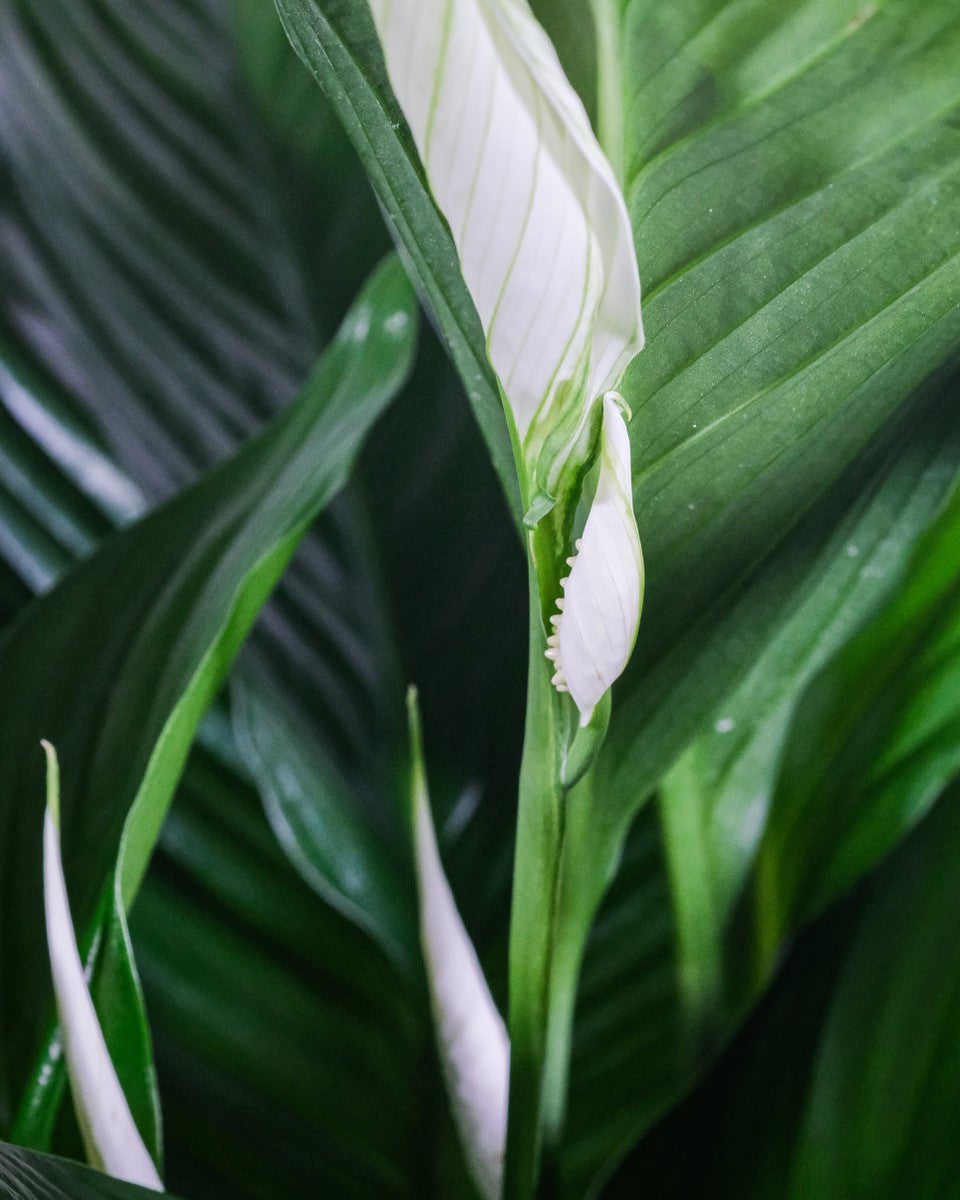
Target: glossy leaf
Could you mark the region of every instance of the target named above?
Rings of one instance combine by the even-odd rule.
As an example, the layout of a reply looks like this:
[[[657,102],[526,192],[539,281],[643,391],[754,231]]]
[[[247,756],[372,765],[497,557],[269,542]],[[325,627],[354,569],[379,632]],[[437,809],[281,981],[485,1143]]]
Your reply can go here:
[[[120,885],[125,904],[135,895],[199,718],[216,692],[259,607],[312,516],[341,483],[366,429],[398,386],[409,364],[415,320],[405,279],[396,263],[387,263],[359,301],[301,399],[241,455],[155,515],[116,538],[21,618],[2,644],[3,686],[19,696],[38,696],[34,706],[16,705],[19,723],[10,725],[3,767],[9,781],[3,815],[7,845],[18,845],[17,862],[3,862],[18,902],[2,913],[3,944],[33,945],[36,928],[37,806],[30,801],[35,772],[21,750],[43,732],[57,739],[61,749],[64,856],[77,925],[89,947],[101,894],[120,850]],[[24,1085],[40,1036],[45,1012],[35,1001],[45,984],[41,958],[24,950],[16,978],[4,978],[0,1013],[5,1028],[2,1085],[6,1113]],[[103,620],[103,596],[111,597],[111,620]],[[63,667],[75,662],[77,678]]]
[[[310,0],[279,0],[277,7],[295,49],[317,79],[353,141],[383,207],[391,231],[399,239],[434,310],[466,388],[515,518],[520,521],[521,505],[510,439],[494,374],[487,357],[481,324],[458,269],[454,244],[444,220],[429,195],[413,140],[389,87],[367,0],[336,0],[323,4]]]
[[[455,1151],[454,1133],[446,1124],[442,1084],[431,1046],[427,999],[384,955],[372,940],[317,896],[296,873],[272,835],[257,794],[207,752],[197,751],[159,843],[157,856],[130,919],[151,1017],[167,1134],[166,1180],[183,1196],[252,1200],[278,1191],[292,1200],[308,1200],[321,1188],[349,1200],[373,1200],[377,1197],[465,1196],[462,1165],[455,1159],[445,1188],[439,1179],[440,1150]]]
[[[960,497],[955,493],[947,509],[917,550],[905,586],[877,617],[821,672],[802,698],[785,750],[756,867],[757,940],[767,954],[789,926],[816,913],[884,855],[919,821],[960,767]]]
[[[77,946],[64,875],[60,847],[59,768],[55,750],[49,742],[42,743],[47,761],[47,800],[43,836],[44,902],[48,951],[60,1031],[74,1107],[89,1162],[111,1176],[157,1191],[163,1191],[157,1168],[134,1122],[96,1011]]]
[[[7,1200],[36,1200],[57,1197],[72,1200],[142,1200],[157,1196],[157,1192],[111,1178],[79,1164],[6,1144],[0,1142],[0,1194]]]
[[[346,264],[337,237],[306,249],[299,225],[306,211],[317,229],[314,177],[289,169],[279,121],[253,104],[255,65],[274,42],[258,33],[255,50],[233,30],[245,24],[229,5],[162,0],[132,5],[125,0],[50,5],[29,0],[4,0],[0,87],[17,101],[0,132],[0,165],[5,177],[0,228],[8,268],[0,298],[5,347],[17,355],[19,374],[33,376],[24,393],[7,387],[3,398],[11,416],[117,522],[126,523],[227,455],[300,389],[324,337],[330,336],[388,239],[367,236],[379,214],[343,155],[344,141],[330,113],[315,108],[315,150],[321,161],[339,161],[340,193],[327,181],[325,212],[340,206],[339,230],[352,247]],[[309,536],[254,638],[262,659],[297,682],[305,707],[326,710],[324,749],[337,761],[368,757],[390,705],[374,654],[357,651],[382,635],[366,569],[356,573],[353,555],[365,554],[355,496],[334,505],[326,532]],[[342,624],[331,629],[329,607],[337,608]],[[43,401],[29,403],[40,379]],[[392,701],[400,719],[402,692]]]
[[[956,1114],[955,1060],[958,964],[949,932],[956,922],[958,814],[955,789],[948,793],[888,862],[836,913],[815,925],[800,941],[770,996],[698,1090],[648,1137],[604,1193],[611,1198],[635,1195],[636,1179],[653,1180],[649,1193],[659,1199],[730,1194],[757,1200],[827,1194],[884,1199],[906,1193],[930,1198],[949,1195],[957,1175],[956,1144],[949,1134]]]

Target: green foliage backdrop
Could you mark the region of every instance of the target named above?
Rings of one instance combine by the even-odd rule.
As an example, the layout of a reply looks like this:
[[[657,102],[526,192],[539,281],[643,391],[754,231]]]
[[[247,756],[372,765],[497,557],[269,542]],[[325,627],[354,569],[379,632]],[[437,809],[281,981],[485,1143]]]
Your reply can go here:
[[[130,922],[159,1076],[168,1185],[183,1196],[469,1197],[434,1058],[399,813],[404,757],[401,691],[415,677],[424,697],[425,739],[446,867],[501,1007],[507,996],[506,930],[525,665],[524,585],[510,449],[478,322],[386,77],[364,0],[102,0],[3,0],[0,4],[0,603],[8,630],[0,654],[3,857],[0,873],[0,1137],[72,1155],[78,1144],[58,1088],[24,1097],[53,1014],[39,918],[40,737],[56,729],[66,779],[101,815],[64,825],[72,898],[89,942],[119,916],[99,906],[133,797],[154,786],[163,811],[194,724],[308,517],[322,506],[199,734]],[[589,799],[570,809],[569,930],[590,927],[578,997],[559,1195],[588,1196],[951,1197],[957,1186],[957,805],[960,740],[960,504],[960,14],[952,0],[543,0],[537,6],[623,175],[643,283],[648,347],[627,374],[636,504],[649,572],[645,616]],[[135,1191],[18,1149],[1,1151],[0,1194],[120,1197]],[[400,247],[426,307],[410,382],[400,386],[415,315],[395,264],[373,286],[369,327],[334,333],[392,240]],[[107,1015],[131,985],[130,963],[100,955],[98,1003]],[[190,711],[159,785],[146,773],[173,710]],[[151,1090],[142,1036],[118,1064],[128,1086]],[[190,693],[200,655],[220,644],[201,689]],[[399,394],[348,471],[360,443],[392,394]],[[324,402],[351,416],[325,429]]]

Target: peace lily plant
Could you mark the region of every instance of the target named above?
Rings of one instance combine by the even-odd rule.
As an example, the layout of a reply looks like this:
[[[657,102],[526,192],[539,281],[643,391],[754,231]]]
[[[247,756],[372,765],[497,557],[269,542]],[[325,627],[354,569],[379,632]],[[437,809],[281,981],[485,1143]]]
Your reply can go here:
[[[627,664],[636,638],[643,595],[643,562],[633,503],[626,404],[616,390],[628,364],[643,346],[639,276],[628,215],[618,182],[549,39],[523,0],[370,0],[390,82],[412,132],[432,193],[451,230],[464,279],[478,312],[507,415],[522,496],[530,581],[530,669],[510,958],[529,959],[546,997],[551,991],[550,924],[563,838],[565,795],[588,771],[609,719],[611,687]],[[422,796],[416,802],[415,833],[425,955],[437,1019],[438,1036],[461,1133],[479,1187],[487,1200],[499,1200],[505,1154],[509,1191],[534,1183],[541,1128],[555,1136],[562,1116],[562,1084],[547,1096],[546,1076],[564,1077],[568,1052],[570,995],[550,1013],[521,1054],[534,1057],[532,1090],[523,1075],[507,1094],[508,1041],[450,900]],[[545,902],[526,910],[521,899],[532,880],[540,879]],[[520,1110],[513,1146],[503,1145],[509,1104]]]
[[[413,135],[431,191],[452,232],[464,280],[479,314],[509,426],[523,504],[530,587],[530,675],[516,873],[542,879],[549,893],[558,869],[565,794],[587,774],[610,717],[610,689],[628,662],[637,633],[643,595],[643,561],[633,505],[627,407],[617,388],[628,364],[643,346],[639,278],[630,225],[619,184],[545,32],[522,0],[370,0],[390,81]],[[484,1200],[498,1200],[502,1192],[508,1105],[529,1108],[528,1130],[544,1126],[544,1095],[509,1091],[510,1043],[444,875],[429,810],[415,698],[411,698],[411,821],[421,915],[421,934],[441,1058],[467,1161]],[[124,1100],[83,976],[59,858],[55,753],[48,746],[50,790],[45,837],[47,925],[53,974],[74,1101],[91,1160],[120,1178],[158,1189],[161,1183]],[[550,936],[550,912],[539,913],[535,930],[517,904],[510,952],[547,971],[550,963],[537,961]],[[569,1015],[560,1014],[537,1071],[564,1072]],[[507,1170],[518,1177],[536,1171],[538,1131],[507,1158]],[[552,827],[549,843],[528,835],[529,816]]]
[[[942,0],[0,0],[0,1197],[136,1200],[143,1187],[194,1200],[614,1200],[682,1196],[884,1199],[955,1196],[960,1008],[960,416],[960,7]]]

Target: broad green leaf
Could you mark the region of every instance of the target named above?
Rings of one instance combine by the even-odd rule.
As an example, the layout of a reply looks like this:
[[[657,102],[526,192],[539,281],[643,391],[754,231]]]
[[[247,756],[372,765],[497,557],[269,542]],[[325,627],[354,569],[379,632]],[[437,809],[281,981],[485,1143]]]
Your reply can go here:
[[[821,672],[802,699],[787,742],[755,868],[754,909],[759,950],[770,956],[788,928],[816,913],[885,854],[913,827],[960,769],[960,495],[955,493],[946,511],[919,547],[905,586],[879,615]]]
[[[124,1200],[143,1200],[157,1196],[157,1192],[111,1178],[77,1163],[0,1143],[0,1195],[6,1200]]]
[[[5,179],[2,230],[6,269],[0,319],[24,372],[43,380],[41,406],[15,388],[4,388],[4,404],[15,421],[99,503],[111,519],[125,524],[233,450],[301,387],[324,337],[329,337],[386,240],[382,231],[371,246],[365,230],[379,218],[372,199],[356,185],[359,167],[344,158],[344,138],[317,107],[317,154],[332,163],[320,211],[339,214],[326,246],[304,248],[295,224],[309,208],[311,228],[324,229],[313,181],[279,163],[274,124],[255,110],[231,35],[230,5],[153,0],[132,10],[125,0],[91,0],[51,5],[30,0],[4,0],[0,82],[17,100],[18,119],[0,129],[0,160]],[[324,747],[334,758],[367,757],[391,704],[371,655],[344,661],[338,650],[347,639],[363,647],[378,633],[366,570],[348,580],[359,537],[355,497],[334,505],[326,531],[310,535],[255,638],[274,670],[297,676],[305,704],[338,713]],[[339,608],[343,624],[330,631],[329,606]],[[338,597],[347,587],[354,593],[350,606]],[[338,169],[345,191],[334,194]],[[402,693],[392,701],[400,718]]]
[[[770,800],[790,774],[781,764],[793,714],[821,695],[818,670],[827,680],[869,634],[855,636],[869,612],[877,623],[924,572],[924,539],[937,536],[939,514],[957,478],[958,433],[949,396],[882,455],[867,459],[826,510],[837,523],[828,543],[811,554],[811,531],[820,530],[823,507],[781,548],[776,579],[797,579],[789,603],[741,686],[711,712],[707,729],[688,747],[662,784],[656,812],[644,811],[632,838],[653,839],[655,846],[638,870],[628,855],[588,948],[576,1030],[570,1119],[563,1153],[572,1196],[577,1194],[684,1090],[735,1028],[767,979],[769,963],[756,970],[753,926],[745,926],[736,902],[752,875],[758,850],[777,819]],[[912,758],[890,762],[900,782],[943,775],[946,736]],[[747,595],[729,628],[734,639],[751,618],[764,616],[758,596]],[[881,846],[852,838],[859,851],[847,882],[876,863]],[[887,846],[921,813],[922,799],[897,824],[886,820]],[[844,810],[866,822],[880,815],[866,796],[856,802]],[[795,805],[818,811],[817,783],[793,794]],[[773,941],[789,937],[810,911],[795,911]],[[820,865],[807,856],[803,873],[812,882],[821,877]],[[956,552],[940,559],[941,572],[957,571]],[[789,876],[796,861],[785,843],[782,858]],[[877,658],[861,658],[862,670],[877,668]],[[851,491],[862,499],[845,513]],[[766,597],[779,613],[780,592]],[[872,479],[869,497],[862,494],[864,477]],[[907,805],[910,786],[898,793]],[[599,988],[594,980],[616,980]],[[801,862],[802,840],[794,847]]]
[[[635,409],[635,490],[650,578],[644,634],[609,750],[629,773],[648,775],[655,757],[642,734],[653,702],[645,702],[658,665],[709,609],[716,626],[726,598],[755,585],[765,556],[824,494],[846,467],[901,412],[928,378],[956,362],[958,152],[952,115],[960,99],[952,66],[960,30],[952,5],[893,1],[836,35],[837,11],[810,3],[798,14],[776,5],[767,18],[768,52],[781,54],[773,89],[728,105],[701,129],[691,111],[696,83],[734,88],[744,67],[732,42],[736,13],[724,8],[696,39],[701,67],[670,53],[660,21],[649,4],[625,5],[622,22],[630,75],[642,90],[624,117],[648,153],[637,161],[629,195],[647,276],[650,346],[628,379],[627,398]],[[676,5],[670,31],[675,50],[700,29],[698,5]],[[671,112],[688,115],[688,126],[652,151],[648,139]],[[746,642],[739,657],[745,668],[754,646]],[[642,84],[659,68],[661,88]],[[802,14],[806,40],[792,38]],[[691,671],[699,671],[696,654],[686,652]],[[695,221],[707,194],[707,220]],[[927,234],[912,236],[921,219]]]
[[[99,904],[119,851],[119,892],[128,904],[139,884],[197,723],[216,692],[262,602],[311,518],[341,484],[366,429],[399,385],[409,364],[415,320],[408,287],[396,262],[385,264],[357,304],[299,401],[234,459],[151,517],[116,538],[24,614],[4,639],[2,684],[12,716],[0,760],[8,784],[2,815],[6,844],[18,850],[0,866],[15,900],[0,916],[0,943],[22,946],[16,978],[4,977],[0,1002],[4,1057],[0,1085],[6,1122],[25,1084],[42,1035],[45,970],[36,949],[38,836],[34,765],[24,750],[44,733],[57,740],[61,753],[64,856],[74,912],[85,950],[92,941]],[[110,597],[110,620],[104,619],[103,596]]]
[[[52,374],[151,499],[167,495],[254,430],[301,386],[316,352],[302,280],[293,271],[264,138],[249,118],[243,83],[232,57],[221,4],[180,6],[157,0],[133,8],[119,0],[103,4],[4,0],[0,76],[23,119],[3,123],[0,142],[6,182],[3,195],[4,286],[0,299],[5,324]]]
[[[805,934],[768,999],[701,1087],[638,1148],[603,1195],[634,1196],[639,1179],[655,1181],[649,1192],[655,1198],[736,1195],[758,1200],[829,1195],[883,1199],[904,1195],[932,1198],[952,1195],[957,1176],[956,1141],[951,1135],[956,1116],[958,963],[952,932],[957,920],[960,815],[955,788],[948,792],[897,852],[839,911]]]

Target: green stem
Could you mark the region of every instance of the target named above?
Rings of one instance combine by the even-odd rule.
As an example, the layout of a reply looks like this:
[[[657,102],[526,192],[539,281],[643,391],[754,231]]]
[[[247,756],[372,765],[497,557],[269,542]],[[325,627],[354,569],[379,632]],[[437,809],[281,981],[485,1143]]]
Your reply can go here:
[[[597,115],[598,139],[619,181],[623,184],[625,169],[625,122],[621,50],[620,41],[622,33],[615,0],[591,0],[595,26],[597,53]]]
[[[561,783],[562,747],[569,706],[550,683],[552,670],[546,659],[540,588],[530,552],[530,638],[528,692],[524,750],[521,770],[510,944],[510,1017],[511,1059],[510,1102],[503,1200],[545,1199],[556,1195],[556,1158],[564,1117],[576,986],[586,927],[571,916],[569,888],[570,866],[565,846],[568,806],[592,786],[589,775],[567,791]]]
[[[529,671],[524,750],[521,768],[510,942],[510,1015],[511,1057],[510,1103],[503,1200],[530,1200],[536,1193],[542,1147],[542,1118],[544,1103],[544,1066],[546,1058],[557,885],[563,834],[562,793],[559,778],[559,697],[550,682],[541,614],[539,589],[531,550],[529,573],[530,617]]]

